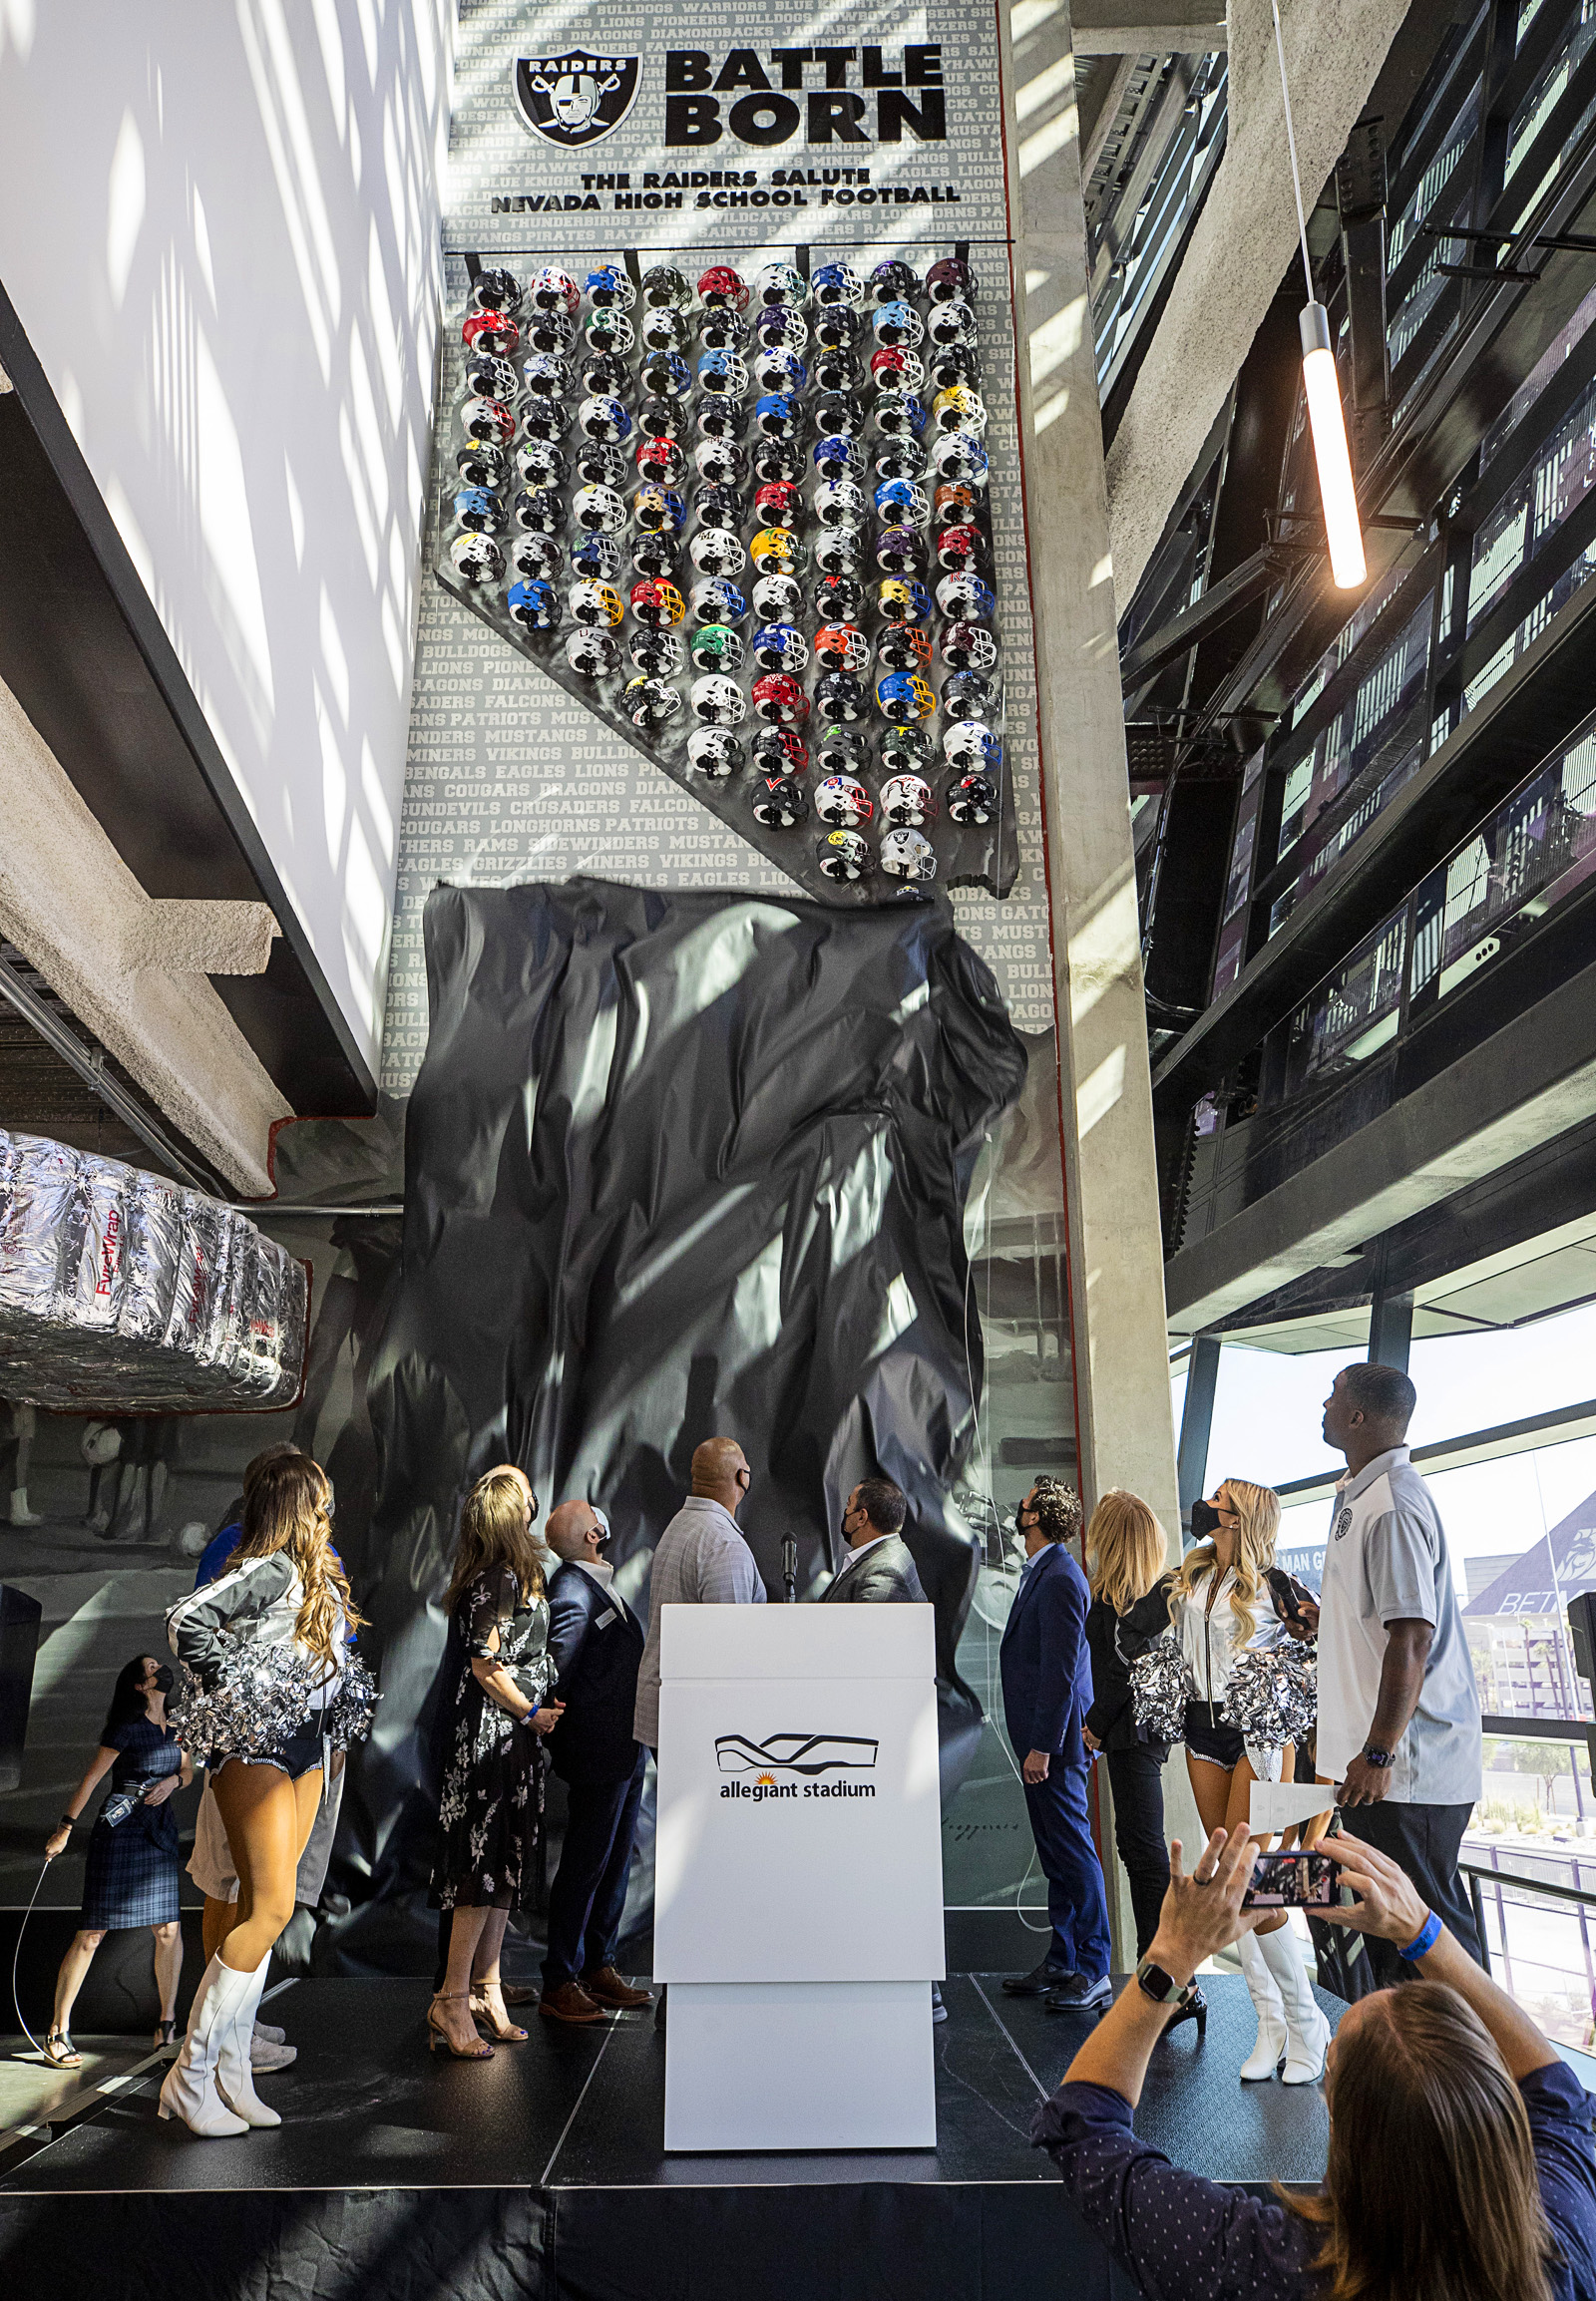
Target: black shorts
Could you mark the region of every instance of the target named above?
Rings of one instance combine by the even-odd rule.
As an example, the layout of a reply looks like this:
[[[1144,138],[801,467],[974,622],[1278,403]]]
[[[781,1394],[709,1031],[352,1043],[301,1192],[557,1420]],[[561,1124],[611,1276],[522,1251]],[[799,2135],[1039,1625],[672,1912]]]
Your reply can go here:
[[[322,1769],[324,1762],[323,1740],[320,1734],[312,1731],[300,1731],[268,1749],[252,1752],[238,1752],[212,1759],[210,1768],[213,1773],[234,1762],[272,1766],[296,1780],[312,1770]]]
[[[1245,1755],[1245,1738],[1240,1728],[1214,1718],[1215,1705],[1193,1702],[1186,1705],[1184,1724],[1184,1739],[1190,1755],[1233,1771]]]

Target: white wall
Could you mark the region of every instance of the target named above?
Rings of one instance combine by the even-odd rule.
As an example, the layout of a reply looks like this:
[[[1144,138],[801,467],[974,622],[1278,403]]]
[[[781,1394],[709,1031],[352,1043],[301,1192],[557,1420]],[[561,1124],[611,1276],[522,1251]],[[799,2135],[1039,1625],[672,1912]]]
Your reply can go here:
[[[0,273],[363,1051],[376,1069],[403,780],[439,294],[439,198],[449,117],[450,0],[0,0]]]

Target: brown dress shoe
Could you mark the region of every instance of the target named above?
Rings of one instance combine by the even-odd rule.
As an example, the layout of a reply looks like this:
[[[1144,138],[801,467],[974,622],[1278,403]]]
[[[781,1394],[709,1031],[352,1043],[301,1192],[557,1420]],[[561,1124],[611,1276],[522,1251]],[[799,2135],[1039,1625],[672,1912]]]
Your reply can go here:
[[[653,2002],[651,1992],[629,1986],[610,1964],[583,1975],[581,1985],[590,1998],[605,2008],[629,2009],[647,2006]]]
[[[590,2025],[604,2020],[603,2010],[578,1981],[570,1981],[544,1991],[540,2001],[539,2011],[545,2018],[574,2025]]]

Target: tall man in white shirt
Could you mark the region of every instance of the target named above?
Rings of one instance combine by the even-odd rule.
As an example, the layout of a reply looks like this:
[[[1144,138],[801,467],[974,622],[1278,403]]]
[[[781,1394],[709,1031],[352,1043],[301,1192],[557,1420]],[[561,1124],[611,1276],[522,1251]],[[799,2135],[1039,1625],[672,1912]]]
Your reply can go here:
[[[649,1750],[657,1750],[662,1607],[671,1604],[763,1604],[767,1595],[752,1553],[736,1525],[736,1515],[751,1483],[751,1472],[738,1441],[717,1435],[696,1447],[691,1463],[692,1491],[663,1531],[653,1557],[650,1580],[648,1629],[638,1680],[633,1731],[637,1741]]]
[[[1364,1362],[1342,1369],[1325,1404],[1323,1435],[1347,1460],[1349,1470],[1337,1489],[1319,1607],[1304,1612],[1319,1629],[1317,1775],[1336,1784],[1345,1827],[1396,1861],[1464,1949],[1481,1959],[1472,1911],[1457,1870],[1461,1838],[1481,1789],[1481,1708],[1439,1513],[1403,1442],[1417,1396],[1405,1372]],[[1368,1937],[1372,1969],[1381,1986],[1412,1973],[1396,1948]]]

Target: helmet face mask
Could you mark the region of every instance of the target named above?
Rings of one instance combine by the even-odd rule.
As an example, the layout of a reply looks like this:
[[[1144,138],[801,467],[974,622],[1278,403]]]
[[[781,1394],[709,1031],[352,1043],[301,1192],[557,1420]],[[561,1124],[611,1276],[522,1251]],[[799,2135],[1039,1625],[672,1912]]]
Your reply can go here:
[[[618,590],[591,578],[583,578],[572,586],[568,599],[568,607],[574,621],[595,629],[613,628],[619,625],[624,612],[624,604]]]
[[[888,832],[882,841],[880,858],[881,868],[886,875],[912,882],[925,882],[935,878],[937,870],[936,853],[930,841],[921,830],[913,828],[896,828]]]

